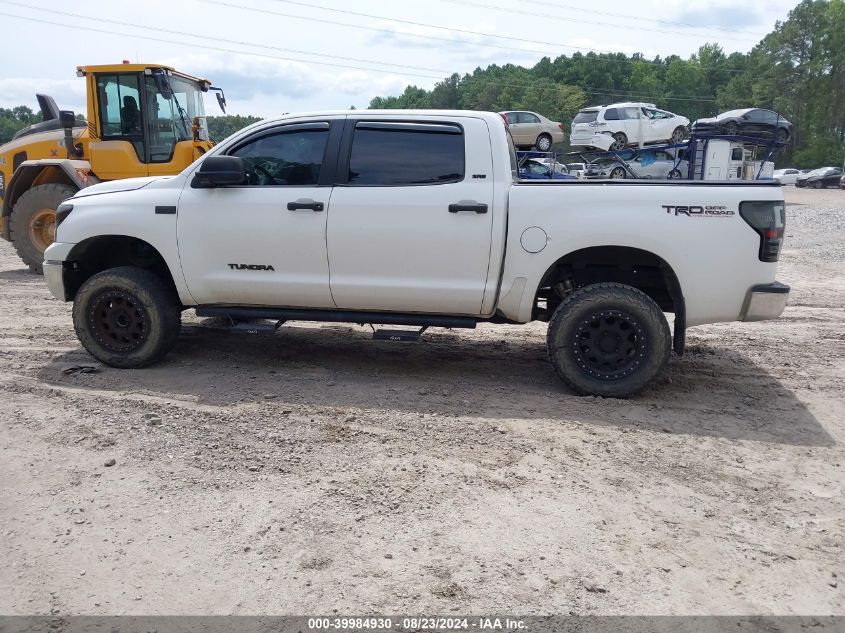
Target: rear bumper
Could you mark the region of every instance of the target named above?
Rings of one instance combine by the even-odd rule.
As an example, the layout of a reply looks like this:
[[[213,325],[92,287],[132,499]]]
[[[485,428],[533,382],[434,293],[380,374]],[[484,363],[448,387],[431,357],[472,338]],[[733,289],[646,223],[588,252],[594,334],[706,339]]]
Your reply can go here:
[[[570,134],[570,144],[576,146],[588,146],[594,135],[593,133],[586,134],[584,133],[577,134]]]
[[[64,269],[63,262],[57,261],[43,261],[43,273],[49,290],[52,296],[62,301],[67,301],[64,280]]]
[[[741,321],[759,321],[778,318],[783,312],[787,304],[790,287],[778,282],[753,286],[749,291],[743,309],[741,317]]]

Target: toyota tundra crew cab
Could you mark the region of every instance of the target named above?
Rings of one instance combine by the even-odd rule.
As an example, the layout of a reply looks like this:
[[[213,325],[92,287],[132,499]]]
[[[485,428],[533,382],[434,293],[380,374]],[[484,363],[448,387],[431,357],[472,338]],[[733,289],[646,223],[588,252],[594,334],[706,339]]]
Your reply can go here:
[[[56,241],[45,253],[44,271],[52,295],[73,304],[73,325],[84,347],[98,360],[115,367],[141,367],[159,361],[177,340],[182,310],[231,319],[231,323],[271,326],[291,319],[429,327],[472,327],[481,322],[512,324],[547,321],[549,358],[563,382],[578,394],[626,397],[652,383],[667,366],[671,350],[682,354],[686,328],[706,323],[777,318],[785,308],[789,288],[774,281],[786,221],[781,189],[776,182],[743,182],[519,180],[513,142],[501,117],[493,112],[407,110],[312,113],[259,122],[227,139],[176,176],[115,181],[85,188],[58,208]],[[672,334],[665,313],[674,313]]]

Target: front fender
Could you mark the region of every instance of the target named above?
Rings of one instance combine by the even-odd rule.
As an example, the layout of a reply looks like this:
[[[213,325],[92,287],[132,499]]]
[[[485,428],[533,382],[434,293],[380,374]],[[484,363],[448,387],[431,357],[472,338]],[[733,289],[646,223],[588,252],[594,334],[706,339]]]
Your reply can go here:
[[[14,206],[20,196],[33,187],[43,184],[54,183],[63,183],[81,189],[100,182],[90,171],[90,162],[83,160],[57,159],[41,159],[22,162],[15,171],[6,187],[2,201],[2,238],[9,240],[9,223],[6,219],[11,215]]]

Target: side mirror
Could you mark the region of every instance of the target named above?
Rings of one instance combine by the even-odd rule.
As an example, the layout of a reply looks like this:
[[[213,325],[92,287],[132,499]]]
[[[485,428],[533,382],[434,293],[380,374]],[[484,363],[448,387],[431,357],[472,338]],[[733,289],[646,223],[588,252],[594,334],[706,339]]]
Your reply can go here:
[[[68,159],[74,159],[81,158],[83,154],[82,146],[76,144],[73,135],[73,129],[76,122],[75,112],[67,110],[63,110],[59,112],[59,120],[64,132],[64,142],[66,149]]]
[[[213,86],[209,88],[215,92],[215,93],[218,104],[221,110],[225,114],[226,112],[226,105],[227,105],[225,96],[222,89]]]
[[[60,123],[62,128],[73,128],[76,121],[75,112],[67,110],[63,110],[59,112],[59,117]]]
[[[157,90],[162,97],[168,101],[173,98],[173,92],[167,77],[163,72],[154,72],[152,76]]]
[[[228,156],[210,156],[204,159],[194,176],[191,184],[192,188],[209,188],[247,184],[247,176],[245,164],[240,157]]]

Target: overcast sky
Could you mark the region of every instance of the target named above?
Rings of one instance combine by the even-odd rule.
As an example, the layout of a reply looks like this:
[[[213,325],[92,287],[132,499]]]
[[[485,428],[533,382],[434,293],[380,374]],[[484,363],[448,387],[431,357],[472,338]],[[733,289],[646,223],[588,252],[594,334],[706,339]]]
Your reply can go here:
[[[269,116],[290,112],[367,106],[371,97],[398,94],[410,83],[427,88],[452,72],[464,73],[493,63],[531,66],[544,56],[570,55],[576,50],[642,52],[647,56],[677,54],[686,57],[705,42],[719,42],[727,52],[750,50],[796,4],[796,0],[717,0],[699,3],[677,0],[566,0],[358,0],[351,2],[332,0],[139,0],[130,3],[101,0],[77,0],[71,4],[42,0],[0,0],[4,55],[0,75],[0,108],[25,104],[36,109],[35,91],[53,95],[61,108],[85,113],[84,80],[75,76],[76,65],[133,61],[170,64],[185,72],[206,77],[225,89],[230,113]],[[207,114],[220,114],[214,98],[206,98]]]

